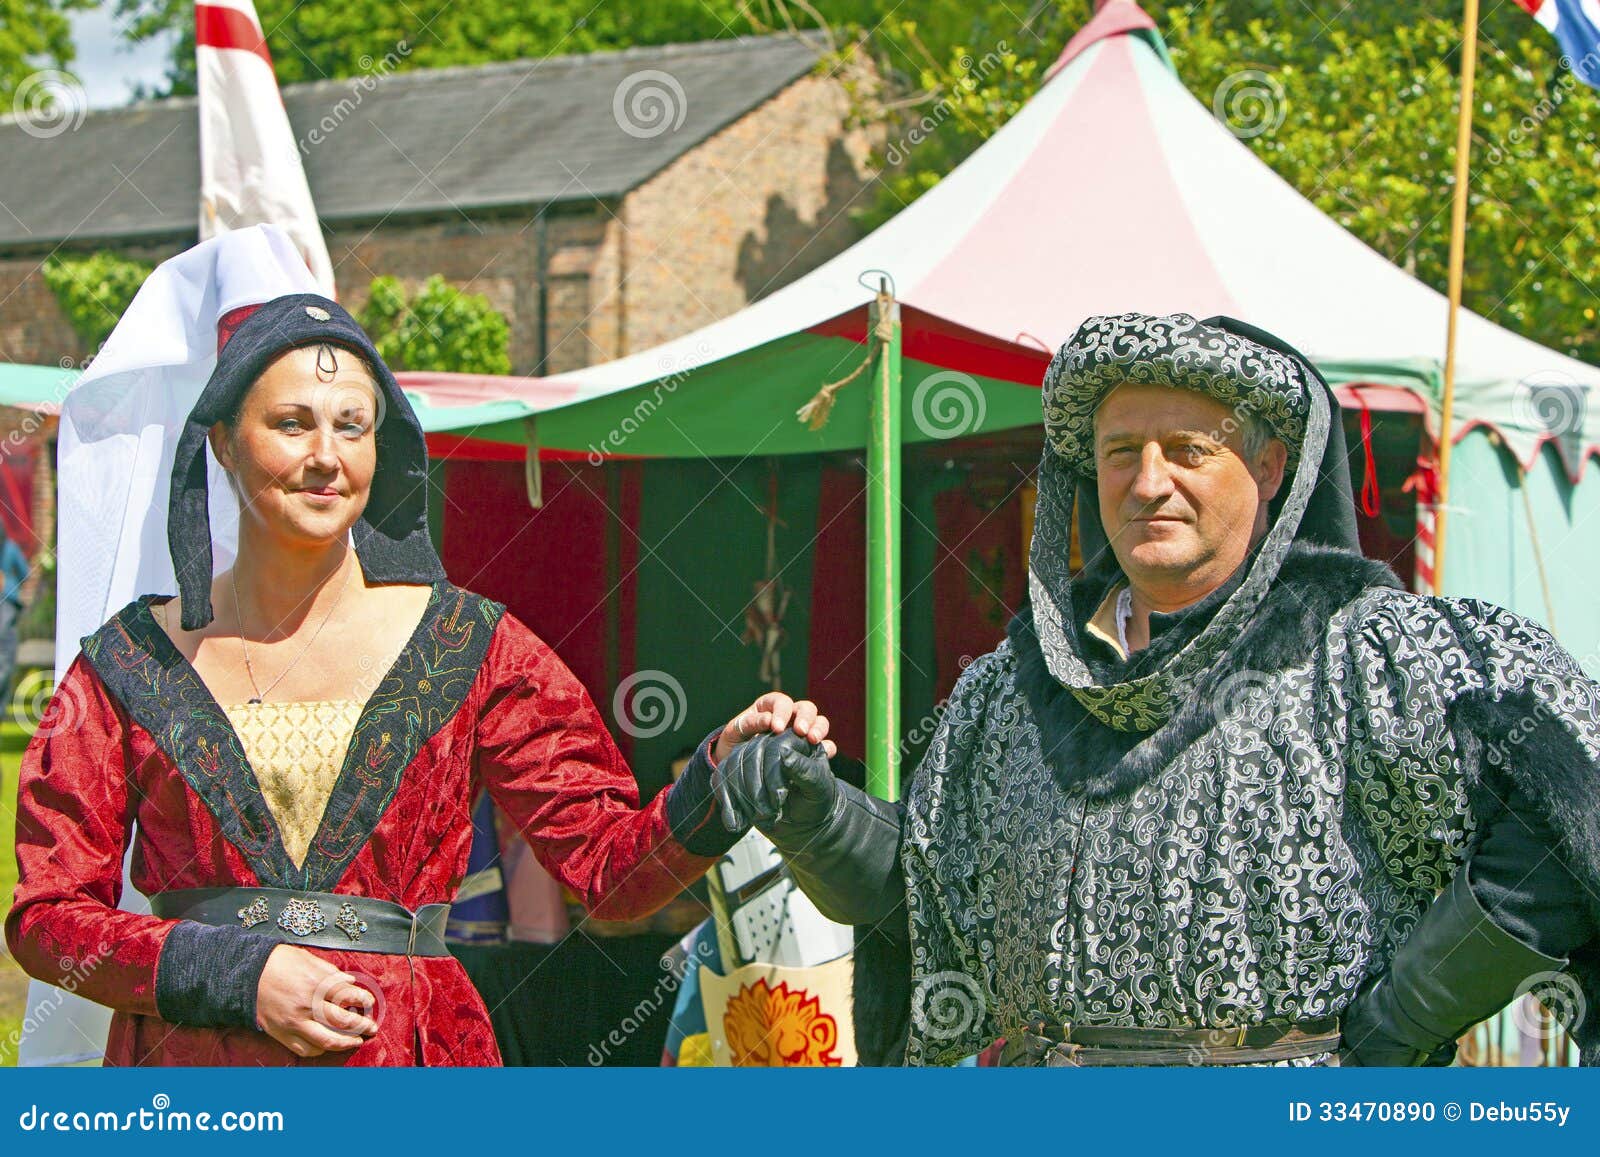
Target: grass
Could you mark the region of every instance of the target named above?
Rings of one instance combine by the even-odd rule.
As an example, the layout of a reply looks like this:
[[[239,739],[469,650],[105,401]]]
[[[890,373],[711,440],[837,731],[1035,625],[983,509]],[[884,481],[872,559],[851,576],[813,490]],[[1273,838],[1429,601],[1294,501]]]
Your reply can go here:
[[[16,877],[14,846],[15,805],[20,759],[30,733],[17,724],[8,721],[0,724],[0,923],[10,911]],[[14,1066],[16,1062],[14,1036],[21,1026],[27,991],[27,978],[8,956],[0,950],[0,1067]]]

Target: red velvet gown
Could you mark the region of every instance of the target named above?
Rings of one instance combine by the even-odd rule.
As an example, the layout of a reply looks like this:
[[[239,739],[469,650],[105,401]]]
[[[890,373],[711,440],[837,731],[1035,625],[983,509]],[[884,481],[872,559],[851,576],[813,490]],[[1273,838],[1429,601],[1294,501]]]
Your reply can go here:
[[[665,792],[641,810],[635,781],[585,690],[554,652],[499,604],[440,581],[414,633],[361,714],[322,822],[300,869],[290,860],[228,718],[150,613],[151,595],[133,602],[91,637],[61,683],[23,759],[15,836],[20,877],[6,931],[12,953],[26,971],[115,1009],[106,1050],[107,1064],[495,1065],[501,1061],[486,1007],[454,957],[415,957],[307,948],[376,989],[383,1006],[379,1033],[354,1050],[302,1060],[260,1030],[177,1026],[157,1014],[157,970],[166,937],[177,921],[118,911],[126,843],[136,820],[131,880],[146,896],[169,889],[261,885],[378,897],[414,909],[452,899],[466,872],[471,834],[469,805],[480,782],[521,829],[543,865],[602,918],[633,918],[661,907],[714,861],[688,852],[668,830]]]

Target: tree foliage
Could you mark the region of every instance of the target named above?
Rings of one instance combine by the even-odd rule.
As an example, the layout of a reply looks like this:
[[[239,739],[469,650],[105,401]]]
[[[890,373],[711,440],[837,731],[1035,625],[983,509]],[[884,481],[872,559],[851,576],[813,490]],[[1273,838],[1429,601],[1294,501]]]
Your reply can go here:
[[[1225,0],[1219,3],[1162,9],[1150,4],[1182,80],[1194,96],[1229,122],[1229,81],[1249,72],[1267,106],[1234,110],[1266,120],[1232,125],[1258,155],[1328,215],[1387,258],[1442,291],[1446,284],[1460,59],[1460,25],[1419,1],[1349,6],[1331,18],[1296,0]],[[1563,68],[1555,40],[1513,5],[1487,11],[1480,33],[1465,302],[1470,309],[1544,344],[1599,365],[1600,225],[1596,193],[1600,170],[1600,96]],[[889,74],[902,102],[888,104],[884,180],[864,223],[872,226],[896,212],[987,139],[1033,92],[1070,34],[1088,17],[1089,0],[1063,0],[1035,13],[1027,34],[1000,34],[996,23],[955,40],[931,34],[906,21],[877,30],[877,58],[890,66],[909,59],[906,44],[925,46],[918,69]],[[940,126],[925,143],[892,152],[928,118]],[[1009,52],[1001,68],[975,69],[1003,40]]]
[[[1460,29],[1455,21],[1430,15],[1375,27],[1331,28],[1312,49],[1264,20],[1226,35],[1211,16],[1172,11],[1168,29],[1175,58],[1187,86],[1206,103],[1229,76],[1256,67],[1276,82],[1282,122],[1275,130],[1248,138],[1253,149],[1320,209],[1389,259],[1442,291],[1446,285],[1457,111]],[[1600,363],[1596,196],[1600,170],[1600,96],[1562,67],[1556,41],[1518,10],[1508,10],[1484,24],[1477,77],[1464,303],[1502,325],[1591,363]]]
[[[920,0],[914,7],[889,0],[651,0],[494,0],[297,4],[295,0],[258,0],[280,80],[288,81],[368,72],[403,40],[409,49],[394,67],[415,68],[577,53],[791,28],[825,28],[835,46],[830,65],[858,52],[871,55],[880,84],[857,101],[856,116],[883,131],[882,181],[859,215],[863,228],[881,223],[940,180],[1027,101],[1070,36],[1091,17],[1093,0]],[[1326,7],[1299,0],[1225,0],[1186,6],[1147,0],[1187,88],[1210,109],[1229,79],[1249,71],[1265,76],[1273,128],[1244,135],[1252,149],[1325,212],[1394,262],[1441,290],[1445,283],[1460,46],[1453,10],[1422,0]],[[1545,345],[1600,363],[1599,288],[1600,214],[1595,211],[1600,97],[1561,68],[1555,41],[1514,4],[1486,7],[1481,32],[1466,304]],[[190,7],[175,0],[118,0],[135,36],[188,23]],[[175,90],[192,83],[192,38],[176,50]]]
[[[100,252],[85,257],[53,256],[44,263],[41,272],[73,329],[92,352],[96,352],[110,334],[152,269],[149,265],[129,260],[108,252]]]
[[[37,102],[60,99],[60,95],[47,85],[30,98],[29,78],[50,70],[65,70],[72,63],[75,54],[67,12],[94,7],[95,0],[0,0],[0,112],[25,111],[44,112]]]
[[[374,278],[360,320],[386,363],[393,369],[492,374],[510,373],[509,328],[503,315],[493,308],[485,296],[463,293],[438,276],[430,277],[415,293],[408,295],[397,277]]]

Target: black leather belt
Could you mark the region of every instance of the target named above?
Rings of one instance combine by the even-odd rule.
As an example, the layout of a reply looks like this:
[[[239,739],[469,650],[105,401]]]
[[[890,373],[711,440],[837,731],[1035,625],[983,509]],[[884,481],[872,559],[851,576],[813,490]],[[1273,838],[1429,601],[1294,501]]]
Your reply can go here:
[[[1063,1025],[1035,1021],[1009,1037],[998,1058],[1001,1066],[1078,1067],[1095,1066],[1206,1065],[1266,1064],[1338,1051],[1341,1033],[1337,1016],[1292,1024],[1272,1023],[1236,1028],[1146,1028]]]
[[[241,927],[272,935],[286,943],[350,951],[416,956],[449,956],[443,936],[451,904],[427,904],[414,913],[398,904],[362,896],[268,888],[200,888],[167,891],[151,897],[152,912],[160,918],[192,920],[206,925]]]

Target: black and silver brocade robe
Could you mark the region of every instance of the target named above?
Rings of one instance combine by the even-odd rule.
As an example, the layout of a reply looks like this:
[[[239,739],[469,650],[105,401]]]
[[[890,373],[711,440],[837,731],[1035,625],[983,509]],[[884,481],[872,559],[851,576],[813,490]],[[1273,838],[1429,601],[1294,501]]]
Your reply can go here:
[[[971,664],[957,685],[905,799],[900,851],[906,914],[857,932],[855,1013],[859,1051],[868,1062],[951,1063],[1035,1019],[1124,1027],[1217,1027],[1312,1019],[1341,1012],[1391,956],[1436,894],[1493,831],[1498,861],[1506,830],[1546,841],[1560,871],[1539,876],[1538,897],[1565,889],[1572,899],[1542,906],[1513,894],[1523,875],[1516,850],[1500,914],[1571,933],[1573,977],[1592,1007],[1600,984],[1600,689],[1542,627],[1484,602],[1411,595],[1386,567],[1360,556],[1337,400],[1310,364],[1263,332],[1226,318],[1092,317],[1054,359],[1042,385],[1046,434],[1029,566],[1029,597],[999,649]],[[1264,420],[1289,449],[1288,472],[1263,536],[1230,581],[1189,609],[1151,617],[1151,645],[1128,657],[1112,656],[1085,630],[1090,613],[1123,577],[1100,520],[1091,452],[1095,407],[1125,380],[1196,391]],[[1573,1028],[1587,1065],[1600,1061],[1600,1009]],[[1074,528],[1087,568],[1071,572]]]
[[[1338,1014],[1370,973],[1381,968],[1470,850],[1476,823],[1518,790],[1574,842],[1566,852],[1579,880],[1595,887],[1595,763],[1600,757],[1600,690],[1541,626],[1481,601],[1426,598],[1370,581],[1380,568],[1341,552],[1297,547],[1236,653],[1258,656],[1258,668],[1220,666],[1162,729],[1105,751],[1106,735],[1044,671],[1025,611],[1006,642],[965,671],[909,792],[903,846],[912,963],[908,1063],[950,1063],[1037,1017],[1080,1024],[1131,1026],[1236,1026]],[[1121,768],[1122,778],[1068,782],[1073,759]],[[1048,760],[1041,746],[1040,714],[1065,741]]]

